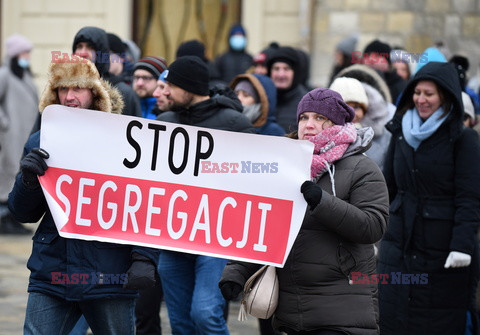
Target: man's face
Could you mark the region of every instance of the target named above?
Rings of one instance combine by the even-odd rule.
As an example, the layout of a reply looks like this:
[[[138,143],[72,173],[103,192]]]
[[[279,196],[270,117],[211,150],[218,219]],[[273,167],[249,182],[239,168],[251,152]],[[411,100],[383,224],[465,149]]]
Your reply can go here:
[[[96,51],[95,50],[91,44],[87,42],[80,42],[76,45],[74,53],[75,54],[81,57],[89,60],[93,62],[95,62],[95,55]]]
[[[157,99],[156,103],[158,108],[162,111],[167,111],[171,110],[172,102],[172,101],[167,98],[164,94],[164,90],[166,85],[166,83],[160,80],[158,80],[156,84],[156,87],[152,95]]]
[[[133,75],[133,88],[134,90],[140,98],[152,97],[155,90],[156,90],[158,83],[156,78],[149,72],[145,70],[141,69],[137,69]]]
[[[272,66],[271,70],[271,74],[270,76],[275,85],[277,89],[282,89],[286,90],[292,87],[294,76],[294,71],[290,65],[284,62],[275,62]]]
[[[93,102],[93,95],[92,90],[87,88],[69,87],[58,87],[58,95],[60,102],[60,104],[66,106],[70,107],[88,109],[92,108]]]
[[[164,88],[163,93],[171,105],[171,111],[177,111],[189,108],[193,103],[194,99],[194,95],[191,93],[171,83],[167,82]]]

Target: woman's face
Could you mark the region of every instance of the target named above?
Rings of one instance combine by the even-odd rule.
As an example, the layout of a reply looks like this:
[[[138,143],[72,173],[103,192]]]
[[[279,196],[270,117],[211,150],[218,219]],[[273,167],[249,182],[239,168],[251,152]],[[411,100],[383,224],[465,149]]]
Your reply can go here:
[[[392,65],[396,71],[399,76],[405,80],[408,80],[410,76],[408,64],[403,62],[394,62]]]
[[[333,123],[323,115],[313,112],[305,112],[300,114],[299,118],[298,127],[298,135],[299,139],[306,140],[314,137],[318,134],[324,129],[333,126]]]
[[[416,108],[420,117],[425,120],[427,119],[441,106],[443,102],[436,84],[432,81],[419,81],[415,87],[413,97],[413,101]]]
[[[238,98],[242,104],[242,106],[249,106],[255,104],[255,99],[250,95],[246,92],[242,90],[237,90],[236,93]]]
[[[355,102],[351,101],[345,103],[348,105],[354,109],[355,115],[354,120],[351,122],[356,123],[360,123],[363,118],[364,118],[365,114],[365,112],[361,105]]]

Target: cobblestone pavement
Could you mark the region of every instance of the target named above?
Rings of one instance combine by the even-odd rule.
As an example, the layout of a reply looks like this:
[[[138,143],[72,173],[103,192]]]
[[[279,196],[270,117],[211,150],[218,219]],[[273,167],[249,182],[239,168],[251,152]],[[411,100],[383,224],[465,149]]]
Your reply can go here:
[[[23,324],[25,313],[25,309],[27,298],[27,289],[29,272],[26,267],[26,263],[31,251],[32,244],[31,235],[0,235],[0,335],[18,335],[23,333]],[[250,317],[244,322],[237,321],[239,302],[232,302],[230,305],[230,311],[228,323],[231,335],[255,335],[259,334],[257,319]],[[167,335],[171,333],[168,321],[167,311],[164,304],[161,309],[162,329],[164,335]]]

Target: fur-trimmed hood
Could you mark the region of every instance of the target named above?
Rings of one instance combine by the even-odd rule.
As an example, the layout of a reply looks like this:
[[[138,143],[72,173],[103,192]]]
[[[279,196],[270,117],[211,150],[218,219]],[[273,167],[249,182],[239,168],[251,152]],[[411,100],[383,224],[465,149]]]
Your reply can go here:
[[[337,74],[335,78],[340,77],[348,77],[357,79],[361,82],[366,83],[373,87],[382,94],[384,100],[391,104],[392,98],[388,87],[385,81],[375,70],[364,64],[354,64],[342,70]]]
[[[48,75],[48,81],[40,100],[39,109],[42,113],[46,106],[53,104],[60,104],[57,91],[58,87],[72,87],[87,88],[92,90],[94,96],[92,109],[112,113],[121,114],[124,104],[123,99],[120,92],[103,79],[101,79],[97,69],[93,63],[85,59],[80,59],[75,62],[56,62],[50,64]]]
[[[266,92],[264,87],[260,81],[259,78],[252,74],[238,74],[232,81],[229,86],[233,91],[236,86],[240,81],[244,80],[248,80],[252,85],[257,92],[260,100],[261,108],[261,114],[253,124],[253,126],[257,128],[262,126],[266,123],[269,114],[270,104],[269,99]],[[274,108],[274,106],[271,107]]]

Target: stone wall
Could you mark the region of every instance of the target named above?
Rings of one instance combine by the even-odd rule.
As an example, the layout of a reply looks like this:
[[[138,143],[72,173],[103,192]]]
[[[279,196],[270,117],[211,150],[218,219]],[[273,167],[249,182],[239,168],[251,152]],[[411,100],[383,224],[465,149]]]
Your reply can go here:
[[[402,46],[409,51],[419,53],[436,41],[442,40],[453,53],[462,53],[469,57],[471,64],[470,75],[476,74],[480,60],[480,0],[280,0],[242,0],[242,21],[248,32],[249,44],[248,48],[251,53],[258,53],[272,41],[301,48],[311,53],[311,84],[315,86],[326,85],[333,62],[333,53],[336,45],[340,40],[354,32],[359,32],[358,51],[362,51],[366,44],[377,38],[390,44]],[[84,25],[95,25],[117,34],[123,38],[131,38],[132,0],[86,0],[82,1],[70,0],[2,0],[1,35],[2,48],[6,37],[15,32],[22,33],[31,39],[36,46],[32,56],[32,68],[38,76],[38,87],[43,88],[47,66],[51,59],[51,50],[70,52],[74,34]]]
[[[243,19],[248,27],[256,28],[261,27],[261,31],[256,30],[253,39],[250,39],[250,46],[253,52],[258,52],[273,39],[283,44],[300,47],[310,52],[312,61],[310,81],[313,86],[326,86],[332,65],[335,46],[340,40],[355,32],[359,33],[358,51],[362,51],[369,42],[377,38],[392,45],[404,47],[409,52],[420,53],[437,41],[443,41],[452,54],[459,53],[466,55],[470,60],[471,66],[470,75],[476,74],[480,60],[480,0],[304,0],[264,0],[261,7],[256,0],[244,0],[244,12]],[[256,11],[264,12],[255,14],[256,22],[250,24],[249,14]]]
[[[4,40],[13,33],[19,33],[24,35],[32,41],[35,47],[31,55],[32,70],[36,76],[36,83],[40,94],[46,82],[46,74],[51,58],[51,51],[58,51],[71,53],[73,39],[77,31],[84,26],[99,26],[124,38],[130,37],[131,23],[131,5],[130,0],[85,0],[81,1],[71,0],[3,0],[1,14],[1,54],[4,55]]]

